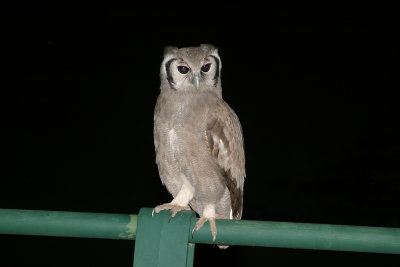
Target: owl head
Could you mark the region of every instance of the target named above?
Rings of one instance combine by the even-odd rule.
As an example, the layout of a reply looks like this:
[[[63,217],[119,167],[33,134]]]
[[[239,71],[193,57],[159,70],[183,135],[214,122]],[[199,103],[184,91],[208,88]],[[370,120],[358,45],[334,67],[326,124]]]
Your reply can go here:
[[[161,67],[161,90],[167,89],[171,90],[199,92],[200,91],[212,91],[221,96],[221,83],[220,79],[222,66],[218,51],[213,45],[207,44],[203,44],[198,47],[176,48],[178,47],[166,47],[164,51],[164,58]]]

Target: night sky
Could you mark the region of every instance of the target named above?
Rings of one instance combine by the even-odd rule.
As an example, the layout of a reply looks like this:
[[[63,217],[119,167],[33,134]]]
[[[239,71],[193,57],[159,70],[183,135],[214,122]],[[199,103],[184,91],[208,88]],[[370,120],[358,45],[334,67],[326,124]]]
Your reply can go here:
[[[400,141],[398,103],[398,46],[395,42],[398,32],[392,6],[303,6],[268,5],[264,7],[235,5],[215,6],[205,3],[190,5],[178,1],[172,9],[167,4],[148,7],[105,5],[83,6],[23,4],[2,9],[1,55],[2,159],[0,208],[5,208],[137,214],[141,207],[153,207],[172,199],[159,179],[153,143],[153,113],[160,86],[159,72],[164,47],[170,45],[181,47],[210,43],[218,47],[222,62],[223,97],[240,117],[245,140],[246,172],[243,219],[257,220],[400,227]],[[134,241],[12,236],[1,235],[1,266],[132,266]],[[400,260],[399,256],[392,255],[234,246],[226,250],[206,245],[196,245],[195,266],[354,266],[395,266]]]

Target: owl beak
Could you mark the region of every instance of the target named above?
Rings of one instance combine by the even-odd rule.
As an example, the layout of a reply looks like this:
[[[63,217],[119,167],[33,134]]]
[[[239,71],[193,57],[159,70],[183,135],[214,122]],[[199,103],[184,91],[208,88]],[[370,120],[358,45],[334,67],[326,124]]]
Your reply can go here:
[[[194,74],[193,75],[193,81],[196,88],[197,89],[199,89],[200,77],[201,76],[197,73],[196,73]]]

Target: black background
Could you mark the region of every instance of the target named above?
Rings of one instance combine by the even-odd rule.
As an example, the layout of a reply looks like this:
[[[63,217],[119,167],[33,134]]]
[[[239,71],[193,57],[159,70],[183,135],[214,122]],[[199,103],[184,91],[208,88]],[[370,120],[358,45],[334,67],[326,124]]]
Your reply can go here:
[[[67,5],[22,4],[2,9],[2,71],[1,88],[3,160],[0,185],[0,208],[35,209],[119,213],[137,213],[141,207],[153,207],[172,199],[160,182],[156,165],[152,134],[154,105],[159,92],[159,71],[164,46],[196,46],[202,43],[211,43],[218,47],[222,62],[223,96],[241,119],[245,140],[247,178],[245,184],[243,219],[259,220],[400,227],[400,148],[397,107],[398,47],[395,41],[398,31],[394,8],[390,6],[376,6],[282,5],[252,6],[178,2],[153,6]],[[1,265],[40,266],[132,266],[134,242],[125,241],[13,236],[1,235]],[[268,248],[232,247],[224,251],[212,246],[196,245],[195,266],[354,266],[396,266],[400,258],[394,255]]]

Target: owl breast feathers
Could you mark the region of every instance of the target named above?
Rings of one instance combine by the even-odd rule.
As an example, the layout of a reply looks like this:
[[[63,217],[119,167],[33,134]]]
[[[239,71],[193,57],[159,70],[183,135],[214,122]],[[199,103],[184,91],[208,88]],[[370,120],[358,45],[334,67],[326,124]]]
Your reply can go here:
[[[243,188],[245,173],[245,161],[242,132],[239,120],[235,113],[222,98],[221,77],[221,61],[216,48],[211,45],[200,45],[202,46],[185,48],[167,47],[164,52],[164,59],[161,65],[161,87],[154,114],[154,139],[157,163],[161,180],[173,197],[173,202],[157,206],[153,211],[158,212],[164,209],[170,209],[172,217],[180,210],[189,210],[189,206],[201,216],[193,231],[197,230],[203,225],[205,221],[209,221],[214,241],[217,234],[215,219],[240,219],[242,215],[243,203]]]

